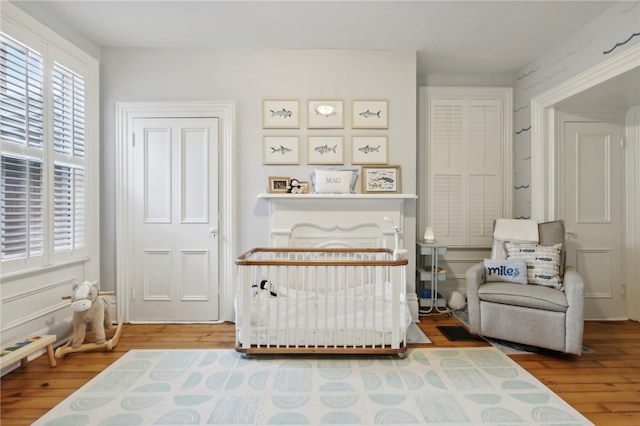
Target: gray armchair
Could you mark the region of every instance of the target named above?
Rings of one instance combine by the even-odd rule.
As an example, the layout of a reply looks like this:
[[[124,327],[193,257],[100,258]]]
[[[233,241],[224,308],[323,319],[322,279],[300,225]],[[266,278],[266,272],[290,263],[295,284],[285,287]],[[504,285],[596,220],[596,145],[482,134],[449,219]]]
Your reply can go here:
[[[487,282],[484,262],[475,265],[466,272],[467,296],[470,332],[482,336],[534,346],[577,355],[581,355],[584,323],[584,281],[573,268],[564,268],[564,225],[562,221],[538,223],[538,245],[543,246],[551,246],[562,242],[562,248],[560,264],[563,288],[559,289],[547,286],[531,284],[517,284],[498,281]],[[504,240],[493,239],[492,259],[505,259]]]

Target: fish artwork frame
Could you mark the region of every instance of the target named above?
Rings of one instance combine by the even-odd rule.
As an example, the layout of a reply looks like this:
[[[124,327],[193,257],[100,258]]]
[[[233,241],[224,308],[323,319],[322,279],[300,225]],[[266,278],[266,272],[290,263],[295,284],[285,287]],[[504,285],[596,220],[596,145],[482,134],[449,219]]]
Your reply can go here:
[[[375,166],[362,166],[361,175],[362,193],[401,193],[401,169],[399,165]]]
[[[385,99],[354,99],[352,102],[352,123],[351,127],[354,129],[389,129],[389,102]]]
[[[308,136],[307,153],[307,160],[308,164],[327,164],[340,165],[344,164],[343,136],[335,135],[316,135],[312,136]]]
[[[361,165],[370,164],[388,164],[388,135],[357,135],[352,137],[352,164],[357,164]]]
[[[262,104],[262,127],[265,129],[296,129],[300,128],[299,100],[295,99],[263,99]]]
[[[263,138],[263,164],[268,164],[295,165],[300,163],[299,154],[299,137],[287,135],[285,136],[265,135]]]
[[[307,127],[310,129],[344,129],[344,103],[342,99],[309,99],[307,102]]]

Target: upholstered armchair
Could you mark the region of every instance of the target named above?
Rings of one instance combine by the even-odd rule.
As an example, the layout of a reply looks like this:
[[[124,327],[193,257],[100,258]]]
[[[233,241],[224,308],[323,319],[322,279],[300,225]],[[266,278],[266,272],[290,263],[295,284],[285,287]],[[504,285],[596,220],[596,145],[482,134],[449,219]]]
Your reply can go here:
[[[475,265],[467,270],[467,296],[470,332],[482,336],[534,346],[577,355],[581,355],[584,323],[584,281],[574,269],[564,267],[564,225],[562,221],[539,223],[533,221],[506,219],[498,219],[494,225],[494,239],[491,259]],[[522,265],[526,268],[526,280],[523,280]],[[537,266],[536,262],[549,263]],[[557,266],[557,276],[553,271]],[[521,262],[524,258],[526,266]]]

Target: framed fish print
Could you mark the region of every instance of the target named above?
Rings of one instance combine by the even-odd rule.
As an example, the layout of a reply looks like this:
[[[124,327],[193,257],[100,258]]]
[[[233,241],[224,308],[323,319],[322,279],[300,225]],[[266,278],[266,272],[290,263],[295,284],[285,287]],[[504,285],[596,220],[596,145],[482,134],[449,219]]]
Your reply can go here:
[[[369,100],[352,100],[352,128],[357,129],[388,129],[389,125],[388,114],[388,100],[382,100],[373,99]]]
[[[401,175],[400,166],[396,165],[390,165],[386,166],[362,166],[362,193],[401,193]]]
[[[263,164],[299,164],[299,140],[298,136],[263,136]]]
[[[344,128],[344,124],[343,101],[340,99],[310,99],[308,101],[307,120],[309,129],[319,129],[323,128],[330,129],[340,129]]]
[[[273,100],[263,100],[262,105],[262,127],[266,129],[275,129],[294,128],[296,129],[300,127],[299,101],[294,99],[275,99]]]
[[[388,137],[385,135],[365,135],[361,136],[352,136],[352,164],[388,164]]]
[[[308,164],[344,164],[343,145],[343,136],[308,136]]]

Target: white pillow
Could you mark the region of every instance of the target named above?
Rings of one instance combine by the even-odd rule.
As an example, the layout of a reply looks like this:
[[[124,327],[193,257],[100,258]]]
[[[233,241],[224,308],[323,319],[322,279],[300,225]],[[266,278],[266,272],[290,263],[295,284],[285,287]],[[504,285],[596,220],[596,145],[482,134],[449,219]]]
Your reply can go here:
[[[521,284],[528,284],[527,267],[525,259],[519,259],[497,260],[485,259],[484,262],[486,281],[491,282],[497,281]]]
[[[542,246],[530,243],[514,243],[506,242],[505,246],[507,253],[507,259],[524,259],[527,264],[527,275],[529,284],[536,284],[551,287],[558,289],[562,289],[563,285],[560,275],[560,256],[562,244],[558,244],[551,246]]]
[[[337,169],[315,169],[311,178],[315,193],[353,193],[355,188],[355,184],[357,180],[357,172],[353,170]]]

